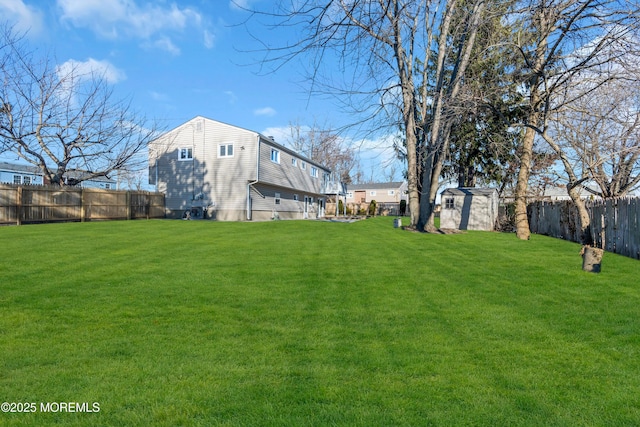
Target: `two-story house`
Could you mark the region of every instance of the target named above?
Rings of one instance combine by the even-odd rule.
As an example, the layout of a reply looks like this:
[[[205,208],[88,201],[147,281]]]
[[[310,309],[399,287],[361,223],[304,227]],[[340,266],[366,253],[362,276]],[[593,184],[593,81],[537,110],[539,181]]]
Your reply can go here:
[[[198,116],[164,134],[149,145],[149,183],[156,186],[156,190],[165,193],[167,216],[175,218],[184,217],[187,213],[193,218],[208,218],[226,221],[317,218],[325,215],[325,194],[330,183],[330,170],[323,166],[277,143],[271,138],[257,132]]]
[[[346,197],[347,205],[353,209],[366,207],[375,199],[379,213],[386,214],[396,215],[400,213],[400,200],[407,200],[407,182],[387,182],[385,183],[350,184],[347,187]]]

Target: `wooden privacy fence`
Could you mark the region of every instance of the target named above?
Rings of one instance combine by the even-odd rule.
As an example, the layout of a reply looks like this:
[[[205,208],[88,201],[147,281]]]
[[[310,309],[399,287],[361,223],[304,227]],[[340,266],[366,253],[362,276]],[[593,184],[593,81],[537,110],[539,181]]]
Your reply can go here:
[[[18,224],[69,221],[112,220],[118,219],[163,218],[165,214],[165,201],[164,194],[139,191],[124,191],[71,187],[0,184],[0,224]]]
[[[620,198],[609,200],[587,202],[587,208],[590,215],[592,236],[597,246],[609,251],[637,259],[640,259],[640,198]],[[558,201],[554,202],[536,202],[529,205],[528,209],[531,231],[538,234],[543,234],[576,242],[580,242],[580,224],[577,210],[571,201]]]

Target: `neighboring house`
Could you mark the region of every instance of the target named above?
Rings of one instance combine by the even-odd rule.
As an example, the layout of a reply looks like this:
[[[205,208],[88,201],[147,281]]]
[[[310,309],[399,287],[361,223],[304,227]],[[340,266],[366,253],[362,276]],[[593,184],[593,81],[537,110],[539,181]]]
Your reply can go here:
[[[245,220],[290,219],[316,218],[324,216],[326,194],[330,194],[331,181],[329,169],[277,143],[271,138],[257,132],[198,116],[165,134],[150,144],[149,153],[149,183],[156,186],[156,191],[165,192],[167,217],[184,217],[188,212],[192,217],[234,221]]]
[[[39,185],[48,184],[39,167],[29,165],[6,163],[8,162],[0,162],[0,182],[6,183],[28,185]],[[81,182],[80,186],[84,188],[116,189],[116,182],[106,177],[97,177]],[[73,177],[77,177],[82,174],[77,172],[72,173],[68,173]]]
[[[440,215],[440,228],[447,229],[474,230],[480,230],[491,231],[495,229],[495,225],[498,217],[498,208],[499,202],[498,191],[494,188],[450,188],[444,190],[441,194],[441,199],[442,203]]]
[[[407,182],[390,182],[386,183],[347,184],[347,194],[346,198],[348,203],[370,203],[373,199],[378,203],[399,203],[401,199],[407,200]]]
[[[389,182],[384,183],[350,184],[347,187],[346,201],[348,206],[355,212],[363,209],[366,210],[368,206],[372,201],[376,201],[377,213],[384,215],[400,215],[400,200],[407,200],[407,182]]]

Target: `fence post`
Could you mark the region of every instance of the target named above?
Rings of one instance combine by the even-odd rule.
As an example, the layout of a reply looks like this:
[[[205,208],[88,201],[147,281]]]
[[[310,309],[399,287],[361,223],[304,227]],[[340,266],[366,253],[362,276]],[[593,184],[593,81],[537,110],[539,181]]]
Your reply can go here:
[[[23,210],[22,202],[23,188],[22,186],[18,186],[17,190],[16,207],[16,214],[17,218],[16,219],[17,223],[16,225],[20,226],[22,218]]]
[[[149,191],[145,192],[145,199],[146,219],[149,220],[150,218],[151,200],[151,196]]]
[[[85,222],[85,199],[84,194],[85,196],[85,191],[83,187],[81,190],[81,204],[80,208],[81,208],[80,216],[81,222]]]
[[[126,219],[129,220],[131,219],[131,192],[132,191],[128,190],[126,192]]]

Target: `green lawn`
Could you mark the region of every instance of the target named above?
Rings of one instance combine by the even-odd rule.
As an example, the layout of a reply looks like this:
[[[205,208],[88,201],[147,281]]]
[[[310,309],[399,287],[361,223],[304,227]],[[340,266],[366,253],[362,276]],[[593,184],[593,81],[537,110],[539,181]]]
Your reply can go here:
[[[497,426],[635,426],[640,425],[640,262],[606,253],[601,275],[582,272],[579,245],[536,235],[529,241],[520,241],[510,234],[475,232],[453,235],[430,235],[394,230],[392,217],[351,223],[284,221],[257,223],[224,223],[193,221],[146,221],[52,224],[0,228],[0,402],[36,403],[37,413],[0,413],[0,425],[163,426],[217,425],[366,426],[382,425]],[[41,413],[41,402],[98,402],[99,413]]]

